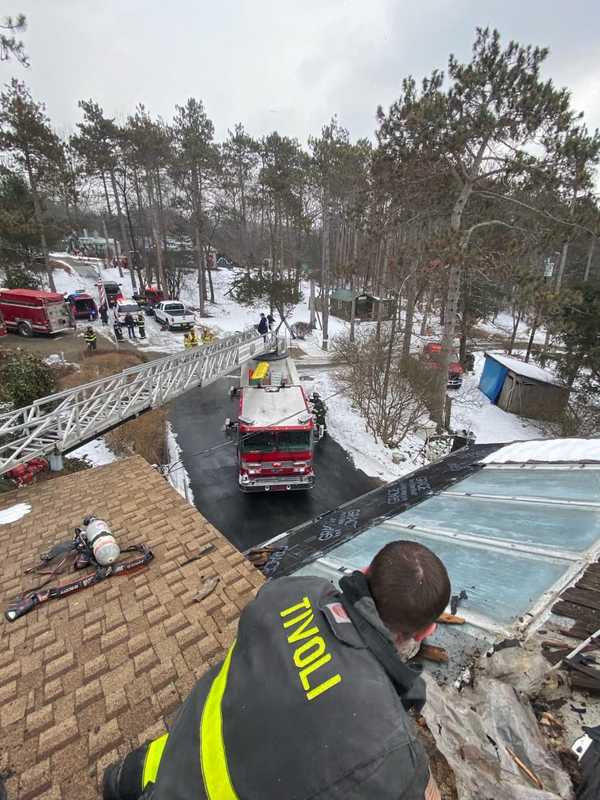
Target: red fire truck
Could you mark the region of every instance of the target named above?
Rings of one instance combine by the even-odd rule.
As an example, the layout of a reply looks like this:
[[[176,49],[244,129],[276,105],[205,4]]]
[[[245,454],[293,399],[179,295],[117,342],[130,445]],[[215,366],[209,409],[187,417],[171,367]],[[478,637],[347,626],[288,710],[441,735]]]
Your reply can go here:
[[[0,289],[0,311],[4,317],[7,329],[25,336],[31,336],[35,333],[55,334],[71,330],[75,325],[68,306],[62,294],[28,289]]]
[[[233,394],[239,394],[238,445],[239,487],[244,492],[257,492],[303,490],[312,488],[314,481],[313,456],[315,440],[315,424],[308,400],[290,358],[273,361],[262,361],[257,364],[247,363],[242,369],[240,389],[231,390]],[[226,420],[226,427],[232,427],[230,422]]]

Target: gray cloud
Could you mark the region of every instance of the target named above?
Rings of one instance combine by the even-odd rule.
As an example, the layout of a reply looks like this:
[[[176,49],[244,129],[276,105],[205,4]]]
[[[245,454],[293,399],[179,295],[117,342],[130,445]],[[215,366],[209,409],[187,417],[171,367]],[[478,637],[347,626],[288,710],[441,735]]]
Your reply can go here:
[[[47,103],[49,113],[61,133],[70,131],[79,118],[77,100],[92,97],[110,114],[122,119],[141,101],[154,113],[169,119],[175,105],[192,95],[203,99],[220,138],[239,120],[256,136],[274,129],[305,141],[336,113],[355,137],[372,135],[377,104],[387,105],[395,99],[403,77],[410,73],[419,78],[436,67],[445,68],[450,51],[468,61],[476,25],[498,27],[505,38],[551,47],[545,75],[572,89],[575,106],[584,111],[590,127],[600,126],[600,54],[595,41],[600,20],[600,6],[592,0],[576,0],[554,12],[547,0],[487,0],[410,0],[302,0],[221,0],[219,4],[201,0],[106,0],[102,3],[90,0],[12,0],[4,13],[26,12],[30,28],[24,36],[33,67],[26,71],[14,64],[0,64],[0,81],[18,75],[30,85],[35,97]]]

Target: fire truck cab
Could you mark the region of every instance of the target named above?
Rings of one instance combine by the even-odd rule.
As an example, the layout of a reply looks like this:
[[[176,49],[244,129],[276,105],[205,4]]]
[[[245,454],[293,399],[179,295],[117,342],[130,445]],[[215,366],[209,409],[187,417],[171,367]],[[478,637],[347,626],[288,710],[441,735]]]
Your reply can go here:
[[[315,440],[315,422],[304,390],[299,381],[293,361],[289,358],[268,361],[264,360],[247,362],[242,368],[240,387],[233,392],[239,395],[239,412],[237,425],[238,439],[238,479],[240,489],[244,492],[257,492],[303,490],[312,488],[314,481],[313,457]]]

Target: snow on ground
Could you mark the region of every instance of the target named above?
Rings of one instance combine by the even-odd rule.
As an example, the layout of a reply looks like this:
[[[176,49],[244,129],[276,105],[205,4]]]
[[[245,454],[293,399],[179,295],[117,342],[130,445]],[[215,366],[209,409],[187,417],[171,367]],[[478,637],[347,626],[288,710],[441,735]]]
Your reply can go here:
[[[19,503],[4,509],[0,510],[0,524],[9,524],[17,521],[27,514],[31,512],[31,505],[27,503]]]
[[[312,381],[302,380],[307,392],[318,391],[328,406],[327,424],[329,433],[348,453],[356,466],[367,474],[385,481],[391,481],[418,468],[429,460],[424,449],[424,437],[416,434],[408,435],[397,450],[391,450],[376,440],[366,427],[363,417],[352,405],[350,399],[340,392],[333,371],[319,370],[313,377]],[[533,421],[522,418],[499,409],[477,388],[484,361],[483,352],[475,355],[475,370],[473,375],[466,375],[461,389],[451,393],[453,398],[452,415],[452,427],[456,430],[468,429],[474,433],[477,442],[482,443],[538,439],[544,436],[544,429]],[[300,377],[310,374],[310,368],[303,372],[301,361],[298,365]],[[394,459],[401,459],[399,463],[394,463]]]
[[[106,444],[104,439],[100,437],[70,452],[67,458],[78,458],[86,461],[95,467],[111,463],[117,460],[117,456],[110,450]]]
[[[569,438],[546,441],[518,442],[501,449],[483,459],[481,463],[490,464],[541,462],[549,463],[556,462],[600,462],[600,439],[584,439]]]
[[[327,431],[342,447],[349,455],[357,468],[362,470],[368,475],[386,481],[392,481],[424,464],[423,451],[424,440],[415,435],[409,435],[398,450],[393,451],[376,441],[373,435],[367,430],[363,417],[352,405],[350,399],[340,392],[335,376],[327,370],[317,372],[312,381],[302,381],[307,393],[317,390],[328,407],[327,422]],[[401,459],[399,464],[394,463],[394,456]],[[301,363],[298,369],[302,378]]]
[[[461,389],[451,392],[452,404],[451,425],[454,430],[466,429],[474,433],[477,443],[508,442],[519,440],[540,438],[544,436],[544,430],[540,424],[504,411],[493,404],[478,388],[479,381],[483,368],[485,357],[481,351],[475,354],[474,374],[465,374]]]
[[[511,314],[506,312],[500,312],[496,317],[494,321],[484,321],[478,322],[476,327],[492,335],[498,335],[498,334],[511,336],[514,324]],[[522,341],[530,339],[531,329],[525,320],[521,320],[517,329],[517,339]],[[546,334],[545,328],[541,327],[536,330],[534,338],[534,342],[539,343],[544,343]]]
[[[320,370],[312,385],[325,398],[336,393],[329,401],[328,431],[353,458],[356,466],[372,476],[391,481],[424,464],[423,439],[416,435],[409,435],[398,450],[392,451],[376,441],[366,429],[364,420],[344,394],[339,394],[333,373]],[[534,422],[503,411],[489,401],[477,388],[483,365],[483,353],[475,353],[475,374],[466,375],[461,389],[453,393],[452,425],[454,429],[468,429],[474,433],[478,442],[500,442],[539,438],[544,435],[543,429]],[[216,303],[206,303],[207,314],[203,318],[195,311],[198,325],[207,325],[219,336],[244,330],[258,323],[260,312],[269,310],[259,305],[249,308],[239,306],[227,293],[235,273],[229,270],[212,271]],[[116,269],[105,269],[100,259],[63,260],[65,254],[51,254],[57,260],[61,260],[65,268],[54,272],[58,292],[70,292],[83,288],[97,299],[96,278],[88,277],[90,266],[104,280],[113,280],[122,284],[124,295],[131,296],[132,290],[128,270],[121,279]],[[130,340],[139,349],[170,353],[184,350],[183,334],[163,331],[151,316],[146,319],[146,340]],[[184,275],[180,299],[188,306],[197,310],[198,292],[195,273]],[[298,344],[308,357],[322,355],[322,331],[316,330]],[[309,283],[304,281],[302,288],[304,299],[294,310],[289,323],[309,321]],[[512,320],[509,314],[499,314],[494,325],[479,325],[493,333],[511,333]],[[349,322],[330,315],[329,322],[330,341],[349,332]],[[433,318],[429,337],[414,336],[413,351],[420,350],[424,342],[440,338],[439,322]],[[185,469],[175,471],[173,475],[182,484],[175,487],[186,497]],[[97,320],[94,324],[97,334],[113,339],[112,326],[104,327]],[[376,322],[363,322],[357,325],[357,331],[374,329]],[[96,463],[107,463],[115,457],[106,449],[104,460]],[[523,322],[518,335],[524,339],[529,333]],[[420,316],[416,313],[415,330],[420,328]],[[77,270],[80,264],[86,267],[81,275]],[[180,458],[178,448],[171,461]],[[101,456],[101,448],[92,458]],[[174,439],[170,446],[179,447]],[[79,325],[82,334],[85,323]]]
[[[167,457],[170,468],[168,475],[168,481],[185,500],[192,505],[194,505],[194,496],[190,481],[189,476],[182,461],[182,451],[178,443],[176,435],[170,423],[167,423]]]

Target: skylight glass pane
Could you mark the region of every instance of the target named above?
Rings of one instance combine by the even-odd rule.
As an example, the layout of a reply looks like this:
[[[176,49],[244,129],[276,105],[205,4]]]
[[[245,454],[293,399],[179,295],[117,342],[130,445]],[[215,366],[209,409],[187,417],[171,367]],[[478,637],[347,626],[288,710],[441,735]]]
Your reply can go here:
[[[510,496],[522,496],[586,502],[600,502],[600,469],[555,470],[503,469],[484,469],[455,485],[451,491]]]
[[[569,566],[567,562],[521,553],[515,553],[449,539],[445,541],[411,531],[402,532],[388,527],[384,524],[370,529],[328,553],[327,557],[351,568],[357,569],[367,566],[381,547],[391,541],[406,539],[424,544],[440,557],[448,569],[454,595],[466,590],[469,599],[461,601],[461,608],[482,615],[498,624],[506,626],[523,614],[562,576]],[[305,572],[310,573],[310,567],[305,567]]]
[[[498,501],[456,496],[442,495],[430,499],[398,516],[398,522],[433,529],[440,529],[463,533],[470,533],[489,538],[499,538],[543,548],[550,548],[578,552],[588,549],[600,536],[600,509],[560,506],[546,506],[541,504],[513,501]]]

